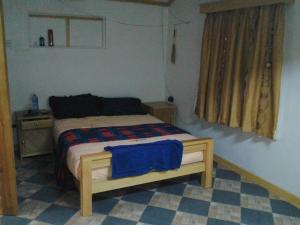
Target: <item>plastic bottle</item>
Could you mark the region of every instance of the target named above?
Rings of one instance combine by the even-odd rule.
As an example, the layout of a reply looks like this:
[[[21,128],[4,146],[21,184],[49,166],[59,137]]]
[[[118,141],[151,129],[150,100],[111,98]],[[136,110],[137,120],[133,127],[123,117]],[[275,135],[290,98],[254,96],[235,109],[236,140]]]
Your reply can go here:
[[[33,94],[32,97],[31,101],[32,99],[32,112],[37,113],[38,113],[39,109],[38,96],[35,94]]]

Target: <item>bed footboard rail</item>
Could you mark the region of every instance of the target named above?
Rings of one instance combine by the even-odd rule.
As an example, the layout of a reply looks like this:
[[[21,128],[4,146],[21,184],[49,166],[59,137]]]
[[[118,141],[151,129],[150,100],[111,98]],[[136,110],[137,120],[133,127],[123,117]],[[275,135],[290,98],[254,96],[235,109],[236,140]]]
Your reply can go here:
[[[81,212],[82,216],[90,216],[92,213],[92,194],[97,193],[142,184],[187,175],[202,172],[201,181],[202,186],[206,188],[210,188],[212,184],[213,158],[213,140],[210,138],[200,138],[182,142],[184,154],[203,151],[203,161],[182,166],[178,170],[174,170],[163,172],[153,172],[140,176],[101,181],[93,180],[92,177],[92,170],[100,168],[107,167],[111,165],[112,154],[109,152],[104,152],[86,155],[81,156],[80,166],[81,170],[80,183],[80,190]]]

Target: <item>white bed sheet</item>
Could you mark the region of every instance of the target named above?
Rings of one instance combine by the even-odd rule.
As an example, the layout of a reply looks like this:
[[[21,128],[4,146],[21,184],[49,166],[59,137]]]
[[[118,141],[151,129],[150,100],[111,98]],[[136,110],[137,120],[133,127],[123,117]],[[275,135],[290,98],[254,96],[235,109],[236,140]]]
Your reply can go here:
[[[54,132],[55,140],[57,141],[60,134],[69,129],[82,128],[111,127],[109,126],[126,126],[142,124],[159,123],[163,122],[150,115],[134,115],[132,116],[108,116],[90,117],[75,119],[69,119],[55,120],[54,125]],[[137,139],[114,141],[103,142],[95,143],[89,143],[72,146],[69,150],[67,156],[67,165],[69,169],[76,179],[80,180],[80,157],[87,154],[103,152],[105,147],[108,146],[127,145],[145,143],[162,140],[179,140],[179,141],[196,139],[193,135],[185,134],[177,134],[175,135],[170,135],[157,137]],[[106,180],[111,178],[111,167],[104,168],[98,169],[93,170],[92,175],[92,179]],[[182,165],[203,161],[203,152],[198,152],[196,153],[183,154]]]

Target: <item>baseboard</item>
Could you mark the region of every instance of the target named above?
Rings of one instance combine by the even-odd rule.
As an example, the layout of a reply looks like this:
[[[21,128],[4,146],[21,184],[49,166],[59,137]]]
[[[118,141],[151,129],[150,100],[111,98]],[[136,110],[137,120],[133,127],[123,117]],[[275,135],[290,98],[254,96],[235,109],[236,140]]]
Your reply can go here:
[[[215,154],[214,155],[214,161],[223,166],[243,176],[247,180],[254,183],[258,184],[263,187],[270,191],[270,192],[299,208],[300,208],[300,197],[297,196],[273,184],[254,174],[229,161]]]

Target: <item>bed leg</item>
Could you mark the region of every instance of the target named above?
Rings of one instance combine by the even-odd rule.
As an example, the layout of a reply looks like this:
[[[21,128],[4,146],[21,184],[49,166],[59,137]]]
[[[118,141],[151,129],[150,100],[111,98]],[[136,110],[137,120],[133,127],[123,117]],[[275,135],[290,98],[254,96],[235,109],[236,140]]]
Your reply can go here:
[[[80,196],[81,210],[81,214],[83,217],[87,217],[92,215],[92,183],[91,164],[92,164],[91,160],[83,158],[82,156],[81,161],[81,169],[80,188]]]
[[[212,186],[213,167],[213,140],[209,140],[207,144],[207,148],[204,152],[205,170],[202,174],[201,177],[201,185],[205,188],[211,188]]]

